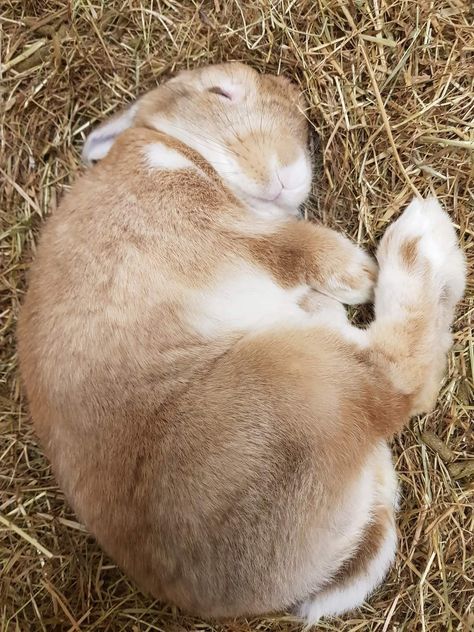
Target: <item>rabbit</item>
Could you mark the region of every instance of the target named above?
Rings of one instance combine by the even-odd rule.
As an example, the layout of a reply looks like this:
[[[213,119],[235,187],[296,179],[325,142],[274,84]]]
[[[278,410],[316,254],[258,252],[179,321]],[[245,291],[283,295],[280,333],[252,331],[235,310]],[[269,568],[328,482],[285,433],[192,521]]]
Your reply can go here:
[[[377,251],[377,262],[342,234],[301,218],[300,209],[309,194],[312,176],[309,127],[300,90],[285,77],[262,74],[236,62],[183,71],[137,100],[133,105],[92,131],[84,146],[85,169],[43,228],[18,324],[19,364],[34,426],[69,503],[106,552],[145,592],[208,619],[290,610],[310,623],[357,608],[384,578],[396,554],[397,481],[387,441],[414,415],[433,408],[451,342],[450,325],[465,284],[465,264],[452,222],[435,198],[416,198],[384,234]],[[364,330],[350,324],[344,305],[375,301],[375,320]]]

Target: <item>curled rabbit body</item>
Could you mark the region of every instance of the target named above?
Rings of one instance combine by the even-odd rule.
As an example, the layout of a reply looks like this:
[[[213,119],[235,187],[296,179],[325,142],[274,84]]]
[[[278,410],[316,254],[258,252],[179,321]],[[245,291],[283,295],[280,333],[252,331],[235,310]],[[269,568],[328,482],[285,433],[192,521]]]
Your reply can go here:
[[[450,341],[449,330],[455,305],[463,291],[464,263],[451,222],[435,200],[415,200],[387,232],[378,250],[379,270],[370,257],[340,234],[298,218],[298,209],[308,194],[311,177],[308,130],[297,89],[284,78],[262,75],[240,64],[226,64],[185,72],[141,98],[131,108],[93,132],[85,144],[85,159],[99,162],[77,180],[43,230],[19,324],[19,357],[33,421],[59,482],[78,515],[115,561],[149,593],[207,617],[251,614],[292,607],[309,621],[343,612],[360,604],[387,572],[396,551],[394,516],[398,488],[386,440],[414,415],[434,405]],[[360,303],[372,298],[375,286],[375,322],[365,331],[348,323],[343,303]]]

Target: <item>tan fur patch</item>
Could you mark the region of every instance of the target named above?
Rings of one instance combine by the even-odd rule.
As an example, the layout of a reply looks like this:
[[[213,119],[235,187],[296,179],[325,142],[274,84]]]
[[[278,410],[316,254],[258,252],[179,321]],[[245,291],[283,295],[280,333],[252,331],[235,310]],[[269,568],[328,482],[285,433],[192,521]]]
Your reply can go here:
[[[418,244],[420,240],[420,237],[415,237],[402,243],[400,250],[400,254],[403,262],[409,268],[414,266],[417,260],[418,256]]]

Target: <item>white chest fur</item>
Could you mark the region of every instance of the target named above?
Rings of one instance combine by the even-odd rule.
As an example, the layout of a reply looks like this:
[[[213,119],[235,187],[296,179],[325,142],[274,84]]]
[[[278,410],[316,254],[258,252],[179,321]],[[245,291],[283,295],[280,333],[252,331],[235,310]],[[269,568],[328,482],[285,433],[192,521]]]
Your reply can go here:
[[[189,304],[189,318],[191,326],[200,334],[209,337],[235,331],[256,331],[272,327],[279,324],[302,324],[308,321],[309,315],[297,304],[310,289],[305,285],[289,289],[279,286],[269,273],[248,264],[242,264],[226,271],[212,287],[194,293]]]

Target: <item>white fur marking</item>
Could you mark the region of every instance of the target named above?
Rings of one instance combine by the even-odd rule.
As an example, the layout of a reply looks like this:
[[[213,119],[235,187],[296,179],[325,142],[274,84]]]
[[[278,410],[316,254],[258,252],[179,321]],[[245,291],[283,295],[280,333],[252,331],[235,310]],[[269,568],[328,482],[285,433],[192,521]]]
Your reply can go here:
[[[261,330],[278,324],[301,323],[308,320],[307,314],[298,306],[298,301],[308,289],[303,286],[288,290],[279,286],[270,275],[247,264],[242,264],[232,271],[222,276],[222,280],[209,290],[197,293],[191,305],[192,325],[200,334],[211,337],[223,332]]]
[[[396,527],[387,523],[387,533],[375,556],[367,565],[365,570],[347,584],[324,590],[319,594],[305,602],[299,607],[299,615],[307,620],[307,624],[314,625],[322,617],[338,616],[361,605],[366,598],[380,583],[388,572],[395,556],[397,545]],[[381,443],[364,470],[366,475],[371,471],[372,481],[376,482],[374,493],[367,493],[367,488],[363,485],[358,489],[351,490],[352,494],[352,504],[344,505],[343,511],[350,517],[354,510],[359,517],[363,515],[365,522],[370,512],[370,507],[381,506],[386,506],[389,510],[396,509],[398,504],[398,485],[390,451],[386,443]]]
[[[393,561],[397,546],[396,528],[390,527],[386,536],[375,558],[369,563],[365,572],[358,576],[346,586],[338,587],[323,593],[310,602],[306,602],[301,608],[300,615],[307,620],[307,624],[314,625],[322,617],[338,616],[360,606],[366,598],[380,583],[386,575]]]
[[[154,168],[164,170],[180,170],[184,169],[195,168],[195,165],[181,153],[169,147],[162,143],[147,144],[144,150],[148,166]]]

